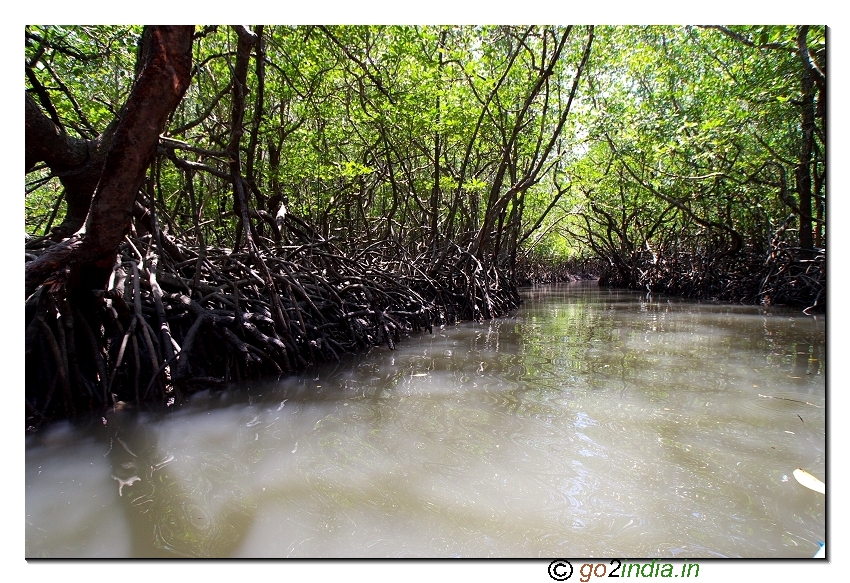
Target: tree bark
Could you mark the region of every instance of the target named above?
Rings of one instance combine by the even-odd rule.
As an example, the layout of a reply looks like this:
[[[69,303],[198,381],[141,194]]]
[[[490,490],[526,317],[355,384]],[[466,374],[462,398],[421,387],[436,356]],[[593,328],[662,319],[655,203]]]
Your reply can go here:
[[[238,38],[236,60],[232,77],[231,130],[227,150],[229,161],[230,176],[234,189],[234,210],[245,233],[247,249],[253,252],[256,232],[249,218],[248,199],[242,174],[239,146],[244,132],[243,124],[246,105],[245,101],[248,90],[247,85],[247,75],[251,49],[258,40],[257,35],[244,26],[233,26]],[[237,234],[234,250],[238,249],[240,245],[240,229],[237,227]]]
[[[67,209],[62,223],[54,229],[52,235],[54,239],[59,240],[72,234],[82,227],[87,216],[93,194],[99,180],[108,149],[113,137],[117,122],[110,125],[97,139],[89,140],[72,137],[63,132],[42,110],[31,96],[25,93],[25,172],[29,172],[38,162],[45,162],[50,169],[59,179],[65,190]]]
[[[798,163],[795,173],[799,202],[800,215],[799,246],[804,249],[812,249],[814,245],[812,222],[812,161],[814,148],[815,122],[815,107],[814,103],[816,86],[807,46],[808,25],[799,26],[797,38],[798,55],[801,60],[802,124],[802,139]]]
[[[25,283],[27,297],[49,277],[63,270],[69,270],[69,286],[81,285],[90,289],[102,287],[112,267],[118,246],[129,228],[136,196],[143,183],[145,173],[155,154],[160,135],[164,129],[169,115],[173,112],[190,83],[193,26],[152,26],[145,29],[140,71],[117,126],[83,227],[66,240],[52,248],[26,266]]]
[[[430,245],[432,254],[436,255],[437,246],[441,190],[440,183],[441,130],[439,126],[441,122],[441,102],[439,91],[436,96],[435,111],[435,117],[433,173],[433,183],[430,204]],[[446,30],[442,29],[439,34],[438,47],[438,63],[437,67],[438,87],[442,82],[442,69],[444,65],[444,54],[446,39]]]

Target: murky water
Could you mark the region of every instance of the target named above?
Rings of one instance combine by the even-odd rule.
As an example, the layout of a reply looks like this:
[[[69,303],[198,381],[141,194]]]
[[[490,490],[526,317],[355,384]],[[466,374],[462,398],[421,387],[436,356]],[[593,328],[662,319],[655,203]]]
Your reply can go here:
[[[162,556],[275,557],[811,557],[825,534],[825,497],[798,485],[791,473],[797,466],[825,479],[825,321],[789,310],[693,303],[596,288],[595,284],[573,284],[532,291],[517,316],[479,324],[470,323],[407,339],[392,352],[385,348],[275,383],[255,383],[247,391],[200,394],[183,406],[158,414],[124,411],[74,424],[62,423],[26,439],[26,557],[139,557]]]

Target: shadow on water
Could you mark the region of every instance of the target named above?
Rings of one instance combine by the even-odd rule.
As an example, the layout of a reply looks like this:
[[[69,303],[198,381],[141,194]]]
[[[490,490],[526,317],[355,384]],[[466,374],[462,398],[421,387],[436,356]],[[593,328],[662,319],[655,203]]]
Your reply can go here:
[[[111,428],[109,458],[121,503],[132,534],[131,548],[134,557],[143,558],[188,557],[219,557],[231,555],[238,547],[242,533],[246,532],[254,516],[257,506],[243,486],[249,469],[236,455],[224,449],[206,451],[193,454],[177,450],[173,453],[158,446],[159,438],[152,419],[129,412],[119,411],[106,415],[107,425]]]

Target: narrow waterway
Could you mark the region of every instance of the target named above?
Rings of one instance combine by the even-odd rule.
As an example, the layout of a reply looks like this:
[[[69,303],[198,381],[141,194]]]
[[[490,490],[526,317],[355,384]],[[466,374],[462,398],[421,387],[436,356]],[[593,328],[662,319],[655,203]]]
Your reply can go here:
[[[825,480],[825,319],[787,309],[703,304],[598,288],[593,282],[528,290],[522,309],[513,317],[485,323],[469,323],[407,338],[393,352],[385,348],[276,382],[255,383],[243,390],[197,394],[189,402],[158,413],[120,411],[78,422],[57,424],[26,439],[26,557],[154,557],[177,556],[258,557],[811,557],[825,536],[825,497],[799,485],[791,474],[798,466]]]

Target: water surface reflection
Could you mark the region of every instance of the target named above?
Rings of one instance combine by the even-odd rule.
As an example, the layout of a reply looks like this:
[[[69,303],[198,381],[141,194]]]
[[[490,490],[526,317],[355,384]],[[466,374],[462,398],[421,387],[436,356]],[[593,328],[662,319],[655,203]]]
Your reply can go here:
[[[553,557],[809,557],[824,538],[825,498],[798,485],[790,474],[799,465],[822,479],[825,473],[824,320],[781,309],[691,303],[604,290],[588,283],[531,290],[516,317],[443,329],[404,340],[393,352],[385,348],[273,383],[256,383],[241,392],[199,394],[182,407],[157,414],[118,412],[74,425],[61,424],[28,438],[26,457],[26,552],[28,557],[230,556],[235,557]]]

